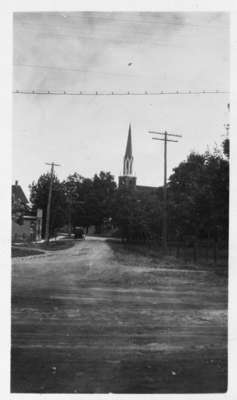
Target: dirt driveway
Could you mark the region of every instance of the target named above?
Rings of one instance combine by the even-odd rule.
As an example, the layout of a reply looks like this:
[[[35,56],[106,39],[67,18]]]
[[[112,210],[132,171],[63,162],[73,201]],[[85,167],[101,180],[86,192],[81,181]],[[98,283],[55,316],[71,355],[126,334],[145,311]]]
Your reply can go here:
[[[12,270],[12,363],[11,392],[74,393],[105,393],[109,392],[124,393],[145,393],[224,392],[227,386],[227,280],[211,272],[185,268],[180,266],[176,269],[171,260],[153,260],[124,252],[122,244],[111,245],[105,241],[87,240],[82,242],[77,242],[73,248],[25,258],[14,259]]]

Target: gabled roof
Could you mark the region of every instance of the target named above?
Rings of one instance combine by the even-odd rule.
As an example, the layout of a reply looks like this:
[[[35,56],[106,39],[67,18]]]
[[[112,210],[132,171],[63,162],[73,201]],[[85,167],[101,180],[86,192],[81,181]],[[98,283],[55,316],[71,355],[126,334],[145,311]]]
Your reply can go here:
[[[14,200],[16,201],[20,200],[22,203],[27,204],[28,202],[28,200],[23,191],[20,185],[19,186],[17,182],[16,183],[15,185],[12,185],[12,195],[14,196]]]
[[[125,158],[132,158],[132,145],[131,130],[131,124],[129,124],[129,128],[127,142],[126,150],[125,154]]]

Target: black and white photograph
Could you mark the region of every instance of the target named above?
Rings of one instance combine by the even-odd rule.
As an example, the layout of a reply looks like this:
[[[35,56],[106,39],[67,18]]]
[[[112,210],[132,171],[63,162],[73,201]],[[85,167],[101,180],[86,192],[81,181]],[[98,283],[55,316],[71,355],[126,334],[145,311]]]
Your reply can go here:
[[[228,283],[229,243],[229,173],[231,124],[230,69],[230,13],[225,11],[100,11],[96,10],[72,11],[42,11],[16,11],[12,13],[12,161],[11,192],[11,311],[10,390],[11,394],[193,394],[226,393],[228,389]]]

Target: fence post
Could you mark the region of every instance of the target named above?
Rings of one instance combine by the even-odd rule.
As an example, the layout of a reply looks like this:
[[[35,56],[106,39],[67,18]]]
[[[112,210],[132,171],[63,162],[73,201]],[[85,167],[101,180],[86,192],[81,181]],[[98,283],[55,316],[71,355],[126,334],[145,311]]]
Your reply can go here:
[[[206,258],[208,264],[209,258],[209,242],[208,240],[206,247]]]
[[[178,240],[176,247],[176,257],[179,258],[180,256],[180,243]]]
[[[216,267],[217,263],[217,242],[215,239],[214,244],[214,255],[213,253],[214,257],[214,264]]]
[[[207,264],[209,261],[209,256],[210,242],[210,233],[208,229],[207,245],[207,249],[206,252]]]
[[[197,241],[196,237],[193,244],[193,261],[196,262],[197,262],[198,252],[198,248]]]

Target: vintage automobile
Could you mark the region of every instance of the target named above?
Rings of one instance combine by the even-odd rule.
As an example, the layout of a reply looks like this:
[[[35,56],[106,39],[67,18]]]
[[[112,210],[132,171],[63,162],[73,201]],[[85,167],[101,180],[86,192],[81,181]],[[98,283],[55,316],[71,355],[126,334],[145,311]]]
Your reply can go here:
[[[75,227],[73,231],[75,239],[85,239],[85,236],[84,231],[82,227]]]

